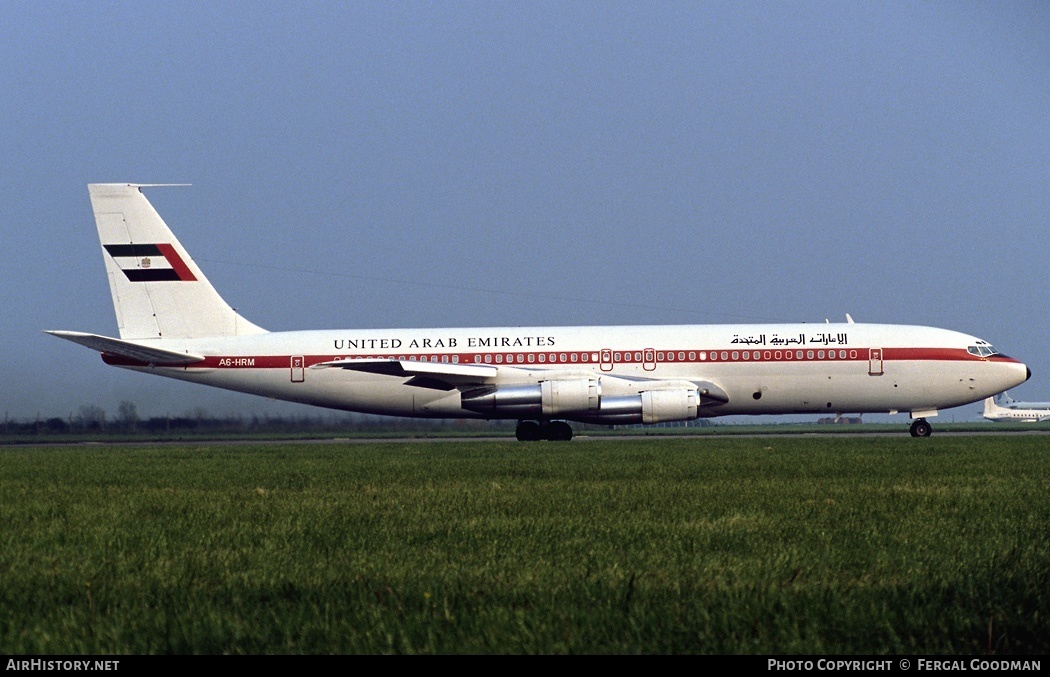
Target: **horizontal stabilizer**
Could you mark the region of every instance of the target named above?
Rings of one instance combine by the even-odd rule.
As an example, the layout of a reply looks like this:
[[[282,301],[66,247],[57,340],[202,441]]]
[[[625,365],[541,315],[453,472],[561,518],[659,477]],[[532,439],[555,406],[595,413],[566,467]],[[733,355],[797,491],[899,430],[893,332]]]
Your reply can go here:
[[[106,354],[122,356],[134,360],[150,364],[183,365],[199,362],[205,360],[203,356],[151,347],[141,345],[127,341],[93,334],[71,331],[50,330],[46,333],[71,341]]]

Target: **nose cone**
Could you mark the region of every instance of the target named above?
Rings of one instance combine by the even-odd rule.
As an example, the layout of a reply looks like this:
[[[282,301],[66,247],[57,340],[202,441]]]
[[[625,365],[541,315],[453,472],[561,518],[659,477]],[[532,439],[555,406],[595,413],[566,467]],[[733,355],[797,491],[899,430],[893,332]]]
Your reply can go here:
[[[990,364],[993,368],[990,374],[990,379],[986,384],[992,392],[988,394],[995,394],[1022,384],[1031,378],[1031,370],[1023,363],[1011,357],[1000,354],[989,359]]]
[[[1031,378],[1031,370],[1025,364],[1015,360],[1011,360],[1011,363],[1007,363],[1008,370],[1002,376],[1012,382],[1011,387],[1022,384]]]

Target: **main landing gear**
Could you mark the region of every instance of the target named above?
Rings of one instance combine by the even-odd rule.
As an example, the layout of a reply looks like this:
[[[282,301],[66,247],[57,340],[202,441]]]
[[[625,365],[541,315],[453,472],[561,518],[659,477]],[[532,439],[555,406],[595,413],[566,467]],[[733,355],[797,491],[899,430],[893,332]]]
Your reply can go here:
[[[932,433],[932,427],[924,417],[914,420],[910,427],[910,434],[914,437],[930,437]]]
[[[541,440],[556,441],[568,441],[572,439],[573,433],[571,426],[566,421],[519,421],[516,430],[516,438],[520,441],[537,441]]]

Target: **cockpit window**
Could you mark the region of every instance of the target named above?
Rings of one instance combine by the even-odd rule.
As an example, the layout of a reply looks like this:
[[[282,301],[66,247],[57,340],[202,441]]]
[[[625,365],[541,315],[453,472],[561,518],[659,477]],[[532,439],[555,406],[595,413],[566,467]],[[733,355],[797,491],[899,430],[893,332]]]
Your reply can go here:
[[[999,354],[995,348],[989,344],[980,344],[982,345],[969,346],[967,349],[970,354],[984,358],[994,355]]]

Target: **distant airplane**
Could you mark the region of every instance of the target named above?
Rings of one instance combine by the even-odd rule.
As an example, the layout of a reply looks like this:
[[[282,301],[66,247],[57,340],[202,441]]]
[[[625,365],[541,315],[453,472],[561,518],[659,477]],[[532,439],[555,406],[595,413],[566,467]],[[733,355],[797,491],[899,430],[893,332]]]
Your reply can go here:
[[[1025,382],[1031,374],[1025,365],[971,335],[930,327],[869,324],[807,324],[376,329],[268,332],[242,317],[223,300],[142,193],[143,184],[91,184],[89,190],[114,303],[120,338],[70,331],[47,332],[98,351],[107,364],[211,386],[341,410],[408,417],[516,419],[518,440],[569,440],[573,433],[568,421],[610,425],[693,420],[702,417],[749,414],[911,413],[911,435],[925,438],[933,431],[926,419],[942,409],[972,403]]]
[[[999,406],[995,401],[995,397],[989,397],[984,400],[984,408],[982,414],[986,419],[998,422],[1010,421],[1029,422],[1036,422],[1050,420],[1050,407],[1034,408],[1010,408]]]
[[[1026,402],[1014,400],[1006,391],[996,397],[996,404],[1007,409],[1050,409],[1050,402]]]

